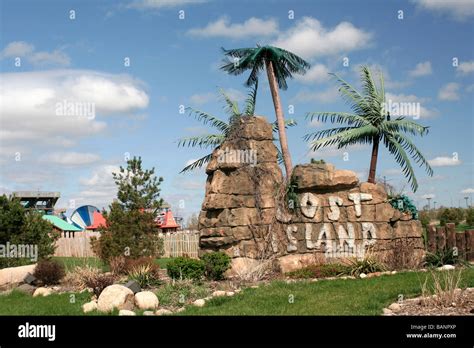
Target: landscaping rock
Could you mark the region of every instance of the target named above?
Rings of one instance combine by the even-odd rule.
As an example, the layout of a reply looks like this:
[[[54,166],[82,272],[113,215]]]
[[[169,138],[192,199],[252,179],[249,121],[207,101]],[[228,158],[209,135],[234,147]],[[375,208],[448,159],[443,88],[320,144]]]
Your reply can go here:
[[[33,273],[36,266],[36,264],[32,264],[34,265],[29,265],[16,267],[12,267],[0,269],[0,287],[5,285],[19,283],[23,282],[27,275]]]
[[[154,316],[155,314],[155,312],[153,311],[144,311],[143,314],[145,316]]]
[[[53,293],[52,289],[47,288],[43,287],[40,287],[35,290],[33,294],[33,297],[42,296],[48,296],[52,294]]]
[[[367,277],[368,276],[364,273],[362,273],[358,276],[362,279],[363,279]]]
[[[136,313],[130,310],[123,309],[121,310],[120,310],[118,315],[121,316],[136,316]]]
[[[135,294],[141,291],[140,285],[135,281],[131,280],[132,281],[128,281],[124,286],[128,288],[133,291],[134,295]]]
[[[84,313],[87,313],[92,311],[97,310],[97,302],[95,301],[90,301],[92,302],[85,303],[82,307]]]
[[[173,314],[173,312],[167,309],[160,309],[156,311],[155,310],[155,315],[160,316],[164,315],[168,315]]]
[[[203,299],[198,299],[194,301],[193,304],[194,305],[198,307],[203,307],[205,304],[205,300]]]
[[[32,275],[33,274],[28,273],[24,279],[23,281],[27,284],[31,285],[35,285],[37,281],[37,278]]]
[[[37,288],[29,284],[22,284],[16,288],[16,290],[22,292],[26,294],[31,295],[35,292],[36,289]]]
[[[443,265],[443,266],[436,268],[441,271],[446,270],[454,270],[455,268],[455,266],[451,265]]]
[[[135,294],[135,303],[139,309],[153,309],[153,310],[157,308],[159,304],[159,301],[157,297],[153,292],[149,291],[143,291]]]
[[[310,264],[315,262],[315,257],[311,254],[291,254],[278,258],[277,263],[278,267],[283,274],[302,268],[306,264]]]
[[[393,303],[387,308],[393,312],[397,312],[401,310],[401,308],[400,304],[396,303]]]
[[[185,307],[182,307],[178,309],[177,308],[176,313],[178,313],[183,312],[185,309]]]
[[[226,291],[222,291],[218,290],[216,292],[215,290],[212,294],[213,297],[217,297],[226,296]]]
[[[133,309],[134,305],[134,296],[133,291],[126,287],[118,284],[114,284],[109,286],[105,288],[99,296],[98,301],[98,310],[102,312],[111,312],[114,308],[123,309]]]
[[[383,314],[386,315],[392,315],[393,313],[393,311],[392,310],[387,308],[383,308]]]
[[[230,297],[235,295],[235,292],[229,291],[227,293],[226,291],[226,296]]]

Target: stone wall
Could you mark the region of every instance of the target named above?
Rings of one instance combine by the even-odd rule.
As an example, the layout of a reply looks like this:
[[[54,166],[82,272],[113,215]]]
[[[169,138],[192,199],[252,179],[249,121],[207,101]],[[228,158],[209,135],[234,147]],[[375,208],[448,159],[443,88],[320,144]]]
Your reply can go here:
[[[369,183],[360,183],[354,172],[346,170],[336,170],[332,164],[313,164],[297,165],[293,171],[293,181],[296,186],[295,194],[296,202],[291,202],[289,210],[282,207],[285,190],[282,173],[277,161],[277,149],[274,144],[271,125],[262,117],[244,117],[233,131],[231,136],[214,152],[206,171],[208,175],[205,198],[199,218],[201,252],[220,250],[235,258],[257,259],[278,256],[283,272],[298,267],[300,261],[317,254],[328,259],[354,256],[362,257],[369,251],[382,259],[392,256],[402,248],[415,261],[419,261],[425,253],[420,222],[394,208],[389,204],[383,186]]]

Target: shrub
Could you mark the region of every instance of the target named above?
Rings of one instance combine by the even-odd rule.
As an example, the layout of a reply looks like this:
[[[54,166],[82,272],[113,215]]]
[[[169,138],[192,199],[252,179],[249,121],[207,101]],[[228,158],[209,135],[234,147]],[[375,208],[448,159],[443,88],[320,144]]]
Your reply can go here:
[[[285,274],[291,278],[299,279],[318,278],[338,276],[346,274],[349,274],[350,269],[346,266],[342,264],[336,263],[331,263],[327,264],[313,264],[297,270]]]
[[[224,278],[224,274],[226,270],[230,268],[231,259],[228,255],[223,252],[214,252],[208,253],[203,255],[201,259],[204,263],[205,267],[205,275],[207,279],[212,280],[220,280]]]
[[[26,211],[20,203],[18,199],[10,198],[3,195],[0,198],[0,244],[4,245],[8,242],[12,244],[37,245],[38,249],[38,259],[44,259],[54,254],[55,246],[55,242],[60,236],[57,232],[53,231],[53,226],[47,221],[43,219],[41,214],[33,211]],[[0,268],[17,266],[31,263],[30,258],[0,258]]]
[[[167,272],[170,278],[175,279],[186,279],[201,280],[204,275],[205,271],[205,265],[203,261],[189,258],[185,257],[178,257],[168,262],[167,267]]]
[[[445,208],[441,213],[439,218],[440,220],[440,225],[445,227],[446,223],[455,223],[456,227],[460,222],[462,218],[460,213],[454,208]]]
[[[360,260],[356,258],[348,259],[348,266],[350,269],[350,274],[354,276],[358,276],[362,273],[366,274],[371,273],[384,271],[386,270],[385,266],[374,258],[370,256],[367,256]]]
[[[139,284],[141,288],[145,288],[161,284],[159,277],[159,272],[156,270],[160,267],[155,267],[159,265],[142,264],[144,265],[136,266],[129,271],[129,280],[134,280]]]
[[[51,285],[58,284],[65,275],[65,269],[63,264],[53,260],[40,260],[36,266],[33,274],[42,284],[47,285]]]
[[[468,208],[466,212],[466,225],[471,226],[469,227],[474,227],[474,208]]]
[[[425,265],[428,267],[438,267],[449,264],[450,265],[460,264],[464,264],[466,262],[458,255],[459,251],[453,248],[449,248],[451,249],[440,251],[436,251],[435,253],[427,252],[425,259]]]
[[[430,217],[428,212],[423,210],[419,212],[419,220],[421,223],[423,227],[427,227],[429,225],[430,221]]]
[[[98,297],[103,290],[108,286],[114,284],[115,278],[112,274],[108,273],[103,273],[100,269],[92,267],[88,265],[84,267],[75,267],[73,271],[68,273],[66,276],[65,281],[75,287],[77,290],[81,291],[88,288],[92,288],[95,295]]]

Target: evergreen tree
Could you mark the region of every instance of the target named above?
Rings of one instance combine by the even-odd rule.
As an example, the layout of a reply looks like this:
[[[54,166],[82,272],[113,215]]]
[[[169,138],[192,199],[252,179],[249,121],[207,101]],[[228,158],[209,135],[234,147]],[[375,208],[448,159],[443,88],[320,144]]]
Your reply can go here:
[[[110,213],[104,212],[104,216],[107,222],[106,226],[100,229],[101,235],[100,239],[95,239],[92,243],[94,250],[102,260],[109,261],[114,257],[123,256],[133,258],[144,256],[156,257],[162,255],[162,240],[158,236],[158,231],[155,220],[156,210],[163,204],[163,200],[159,198],[161,182],[163,178],[155,176],[154,168],[147,170],[142,169],[142,162],[141,157],[128,160],[126,168],[120,167],[119,173],[112,173],[118,189],[117,200],[110,205]]]

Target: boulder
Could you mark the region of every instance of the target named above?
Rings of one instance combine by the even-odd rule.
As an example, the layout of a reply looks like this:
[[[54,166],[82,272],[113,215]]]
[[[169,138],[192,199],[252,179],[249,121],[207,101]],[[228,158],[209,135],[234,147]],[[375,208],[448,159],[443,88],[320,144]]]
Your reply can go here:
[[[174,313],[173,312],[167,309],[160,309],[156,311],[155,310],[155,315],[160,316],[166,315],[170,315]]]
[[[121,310],[120,310],[118,315],[121,316],[136,316],[136,313],[130,310],[123,309]]]
[[[292,174],[299,191],[319,191],[336,190],[349,189],[355,187],[359,182],[357,176],[354,172],[347,170],[336,170],[332,164],[305,164],[295,166]]]
[[[135,294],[135,302],[136,306],[140,309],[150,309],[154,310],[158,307],[159,303],[159,301],[157,297],[153,292],[149,291],[143,291]]]
[[[143,314],[143,316],[154,316],[155,314],[155,312],[153,311],[144,311]]]
[[[16,267],[12,267],[0,269],[0,287],[11,284],[22,283],[28,275],[33,273],[36,266],[36,264],[32,264],[34,265],[29,265]]]
[[[48,288],[42,287],[40,287],[36,289],[33,294],[33,297],[42,296],[48,296],[52,294],[53,292],[53,290]]]
[[[278,259],[277,264],[279,268],[282,273],[287,273],[301,268],[309,264],[314,263],[316,259],[313,254],[308,253],[306,254],[294,254],[283,256]]]
[[[401,309],[401,305],[397,303],[393,303],[387,308],[393,312],[399,312]]]
[[[233,277],[248,273],[255,269],[255,268],[259,266],[260,262],[257,260],[251,258],[245,257],[238,257],[232,259],[230,269],[225,272],[225,276],[228,277]]]
[[[107,287],[103,290],[98,299],[98,310],[102,312],[111,312],[114,308],[123,309],[133,309],[134,300],[134,296],[133,291],[126,287],[118,284],[114,284]]]
[[[199,307],[203,307],[205,304],[205,300],[203,299],[198,299],[194,301],[193,304],[195,306]]]
[[[219,297],[226,296],[226,291],[222,291],[219,290],[215,291],[212,293],[213,298],[214,297]]]
[[[97,310],[97,302],[95,301],[90,301],[92,302],[85,303],[82,307],[84,313],[88,313],[92,311]]]

